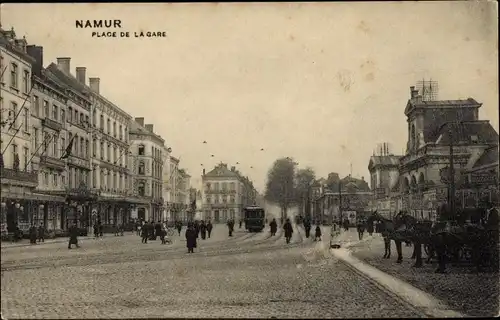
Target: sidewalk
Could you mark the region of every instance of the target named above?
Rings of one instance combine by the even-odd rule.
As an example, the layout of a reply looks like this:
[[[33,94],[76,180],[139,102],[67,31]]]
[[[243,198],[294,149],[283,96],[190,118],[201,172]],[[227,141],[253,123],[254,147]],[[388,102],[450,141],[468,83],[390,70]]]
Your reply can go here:
[[[42,245],[49,244],[60,243],[64,243],[69,241],[69,237],[59,237],[57,238],[51,239],[47,239],[46,238],[44,242],[37,242],[37,245],[34,245],[30,244],[29,239],[23,239],[17,242],[13,242],[5,241],[1,242],[1,248],[8,248],[25,247]],[[92,236],[80,236],[79,238],[78,236],[78,241],[88,240],[90,239],[94,239],[94,237]],[[104,239],[108,238],[115,237],[114,234],[107,234],[102,238]],[[123,235],[127,237],[127,233]]]
[[[481,273],[481,274],[470,273],[466,268],[449,266],[450,274],[434,274],[437,264],[426,264],[421,268],[413,268],[414,261],[411,257],[414,247],[406,247],[403,243],[403,261],[400,265],[396,263],[397,255],[394,242],[391,242],[391,259],[383,259],[384,245],[382,237],[378,234],[372,236],[360,243],[351,243],[349,249],[353,257],[399,280],[403,281],[444,302],[450,308],[468,316],[490,317],[498,315],[499,296],[499,286],[498,273],[492,274]]]

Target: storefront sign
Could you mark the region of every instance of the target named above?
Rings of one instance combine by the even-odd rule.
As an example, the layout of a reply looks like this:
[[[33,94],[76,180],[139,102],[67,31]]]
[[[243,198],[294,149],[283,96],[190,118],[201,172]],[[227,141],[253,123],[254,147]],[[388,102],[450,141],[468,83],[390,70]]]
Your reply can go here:
[[[470,182],[473,184],[481,184],[494,185],[496,182],[496,177],[494,174],[480,173],[472,173]]]

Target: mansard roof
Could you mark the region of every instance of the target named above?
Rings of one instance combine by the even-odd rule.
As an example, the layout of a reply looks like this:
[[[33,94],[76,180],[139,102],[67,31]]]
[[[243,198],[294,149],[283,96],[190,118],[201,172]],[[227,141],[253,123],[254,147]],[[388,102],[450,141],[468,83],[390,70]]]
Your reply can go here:
[[[449,132],[451,131],[451,140],[453,144],[464,142],[470,144],[498,144],[499,135],[491,125],[488,120],[476,120],[478,121],[448,122],[440,127],[436,136],[437,137],[436,144],[443,145],[450,145],[450,136]]]
[[[399,158],[402,156],[391,155],[387,155],[385,156],[371,156],[370,161],[368,167],[369,170],[378,166],[396,167],[399,166]]]
[[[498,166],[499,160],[499,149],[498,145],[496,145],[485,150],[478,160],[474,163],[473,168],[473,169],[476,168],[491,165],[497,164]]]

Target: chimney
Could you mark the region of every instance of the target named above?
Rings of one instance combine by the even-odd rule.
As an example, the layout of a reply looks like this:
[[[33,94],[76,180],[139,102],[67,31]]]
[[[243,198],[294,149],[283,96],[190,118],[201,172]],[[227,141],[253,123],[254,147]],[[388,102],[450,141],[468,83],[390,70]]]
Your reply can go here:
[[[205,174],[205,169],[203,169],[203,173],[202,171],[203,177]]]
[[[410,88],[411,98],[417,98],[418,94],[418,90],[415,89],[415,86],[411,86]]]
[[[35,75],[41,75],[41,72],[43,68],[43,47],[41,46],[30,45],[28,46],[27,47],[27,53],[36,60],[35,64],[33,66],[32,70]]]
[[[145,126],[146,130],[151,131],[149,132],[154,133],[153,127],[154,128],[153,124],[146,124]]]
[[[85,84],[86,80],[86,68],[84,67],[76,67],[76,78],[80,83]]]
[[[135,122],[141,126],[144,126],[144,117],[136,117],[135,120]]]
[[[235,172],[235,166],[232,166],[231,169],[232,172]]]
[[[70,62],[71,58],[69,57],[60,57],[58,58],[57,59],[57,65],[60,70],[69,75],[70,73]]]
[[[100,90],[100,78],[96,77],[92,77],[94,78],[89,78],[89,85],[91,89],[95,92],[99,94],[100,93],[99,88]]]

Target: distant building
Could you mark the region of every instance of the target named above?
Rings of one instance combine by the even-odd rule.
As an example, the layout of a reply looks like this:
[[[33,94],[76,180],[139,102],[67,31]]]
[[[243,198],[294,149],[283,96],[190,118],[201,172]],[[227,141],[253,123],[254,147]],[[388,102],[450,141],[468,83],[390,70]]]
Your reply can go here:
[[[257,192],[254,187],[252,182],[248,178],[243,176],[234,166],[229,169],[226,163],[221,163],[208,173],[203,172],[202,179],[203,193],[204,199],[203,203],[204,219],[210,219],[215,222],[225,222],[229,219],[233,219],[237,220],[242,218],[243,208],[250,205],[256,205]]]
[[[129,134],[129,138],[131,142],[130,149],[132,160],[132,168],[133,180],[132,194],[137,200],[137,213],[138,219],[158,221],[162,219],[164,202],[163,199],[163,158],[164,142],[163,138],[154,133],[154,128],[152,124],[148,124],[144,125],[144,118],[135,118],[135,122],[131,126]]]

